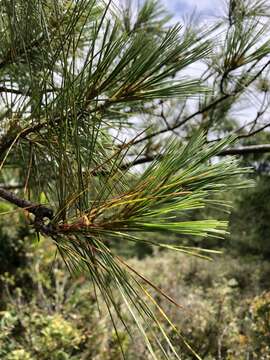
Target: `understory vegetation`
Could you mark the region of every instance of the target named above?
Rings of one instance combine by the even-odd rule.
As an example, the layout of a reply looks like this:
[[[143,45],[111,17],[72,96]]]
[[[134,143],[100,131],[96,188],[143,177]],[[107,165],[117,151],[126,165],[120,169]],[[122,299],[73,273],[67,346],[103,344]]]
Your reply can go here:
[[[151,358],[144,343],[131,320],[125,316],[126,310],[116,293],[118,310],[126,321],[125,325],[129,331],[117,320],[114,327],[103,302],[96,302],[91,283],[83,276],[75,278],[68,275],[60,259],[53,260],[55,250],[48,248],[42,239],[26,251],[25,255],[30,266],[18,269],[14,274],[6,273],[1,276],[2,290],[2,309],[0,315],[0,358],[8,360],[28,360],[32,359],[49,360],[76,359],[111,360],[122,359],[120,345],[128,360],[142,360]],[[270,358],[270,263],[256,256],[237,257],[226,255],[218,256],[211,261],[166,252],[156,252],[153,256],[140,260],[132,257],[128,262],[139,270],[159,288],[181,306],[172,305],[157,292],[150,290],[154,298],[180,330],[182,335],[203,359],[215,360],[220,359],[256,359],[265,360]],[[173,345],[182,355],[182,359],[193,359],[188,349],[176,338]],[[162,316],[158,316],[159,321],[164,321]]]

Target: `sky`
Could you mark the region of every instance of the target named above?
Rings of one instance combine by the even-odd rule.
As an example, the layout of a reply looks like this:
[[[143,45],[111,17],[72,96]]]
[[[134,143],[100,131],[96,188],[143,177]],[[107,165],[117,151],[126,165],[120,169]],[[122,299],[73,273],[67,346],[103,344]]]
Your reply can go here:
[[[181,18],[183,15],[192,13],[194,9],[203,16],[208,15],[218,15],[221,11],[224,6],[225,0],[162,0],[161,2],[163,3],[165,8],[169,10],[169,12],[173,15],[176,20]]]

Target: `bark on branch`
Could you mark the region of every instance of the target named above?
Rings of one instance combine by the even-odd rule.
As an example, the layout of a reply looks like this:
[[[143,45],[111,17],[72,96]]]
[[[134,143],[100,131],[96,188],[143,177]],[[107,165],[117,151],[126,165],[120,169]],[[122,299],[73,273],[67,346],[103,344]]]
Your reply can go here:
[[[245,155],[259,153],[265,153],[270,152],[270,144],[263,144],[259,145],[255,145],[243,146],[235,148],[231,148],[224,150],[218,154],[219,156],[230,155]]]
[[[20,132],[12,134],[9,133],[9,132],[2,136],[2,137],[0,140],[0,158],[2,157],[5,152],[9,149],[12,144],[20,139],[25,138],[30,134],[39,131],[43,126],[43,124],[38,124],[31,127],[26,128]]]
[[[270,144],[262,144],[260,145],[255,145],[243,146],[235,148],[230,148],[222,151],[216,156],[237,155],[246,155],[260,153],[266,153],[270,152]],[[156,154],[154,155],[150,155],[139,158],[134,161],[125,164],[120,168],[125,169],[127,169],[136,165],[138,165],[151,162],[157,158],[161,159],[162,158],[162,154]]]
[[[0,197],[13,204],[21,208],[26,210],[35,216],[34,225],[37,231],[39,231],[47,235],[54,235],[54,230],[50,224],[46,225],[44,222],[45,217],[52,220],[53,216],[53,210],[44,205],[31,202],[27,200],[22,199],[16,196],[14,193],[0,187]]]

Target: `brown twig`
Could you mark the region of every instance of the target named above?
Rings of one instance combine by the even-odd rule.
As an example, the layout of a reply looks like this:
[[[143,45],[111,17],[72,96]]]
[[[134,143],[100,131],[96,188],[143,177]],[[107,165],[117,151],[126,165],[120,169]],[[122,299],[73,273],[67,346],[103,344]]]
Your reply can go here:
[[[196,116],[202,114],[207,111],[214,107],[216,105],[222,102],[226,99],[230,97],[230,95],[225,95],[217,99],[208,105],[193,113],[182,120],[171,126],[169,130],[172,131],[182,126],[190,120]],[[145,137],[139,139],[134,142],[133,145],[140,143],[162,134],[168,132],[168,128],[167,127],[162,129],[145,136]]]
[[[224,150],[217,154],[217,156],[236,155],[247,155],[255,153],[266,153],[270,152],[270,144],[263,144],[259,145],[255,145],[243,146],[235,148],[231,148]],[[127,169],[133,167],[133,166],[151,162],[157,159],[162,159],[164,155],[160,154],[152,154],[154,155],[149,155],[142,157],[130,162],[126,163],[122,165],[121,169]]]
[[[6,133],[0,140],[0,159],[2,155],[3,154],[10,148],[10,147],[16,139],[17,136],[19,141],[20,138],[26,138],[26,136],[37,131],[41,129],[41,128],[45,125],[40,123],[31,127],[25,128],[25,129],[21,131],[20,136],[18,136],[18,133],[12,134]]]
[[[21,198],[17,197],[14,193],[0,187],[0,197],[8,202],[17,206],[20,208],[24,209],[35,216],[34,225],[37,231],[39,231],[47,235],[54,235],[54,230],[51,224],[46,225],[44,222],[45,217],[52,220],[53,216],[53,210],[46,206],[41,204],[37,204]]]
[[[217,99],[213,101],[209,104],[188,116],[181,121],[180,121],[176,123],[168,129],[167,127],[152,133],[144,137],[137,140],[133,143],[133,145],[152,139],[152,138],[167,132],[172,131],[182,126],[195,117],[195,116],[200,115],[212,109],[217,105],[230,98],[239,94],[256,80],[259,78],[259,77],[263,72],[270,64],[270,60],[269,59],[262,67],[253,77],[242,86],[231,93],[227,93]],[[247,74],[253,69],[254,65],[254,63],[246,73]]]

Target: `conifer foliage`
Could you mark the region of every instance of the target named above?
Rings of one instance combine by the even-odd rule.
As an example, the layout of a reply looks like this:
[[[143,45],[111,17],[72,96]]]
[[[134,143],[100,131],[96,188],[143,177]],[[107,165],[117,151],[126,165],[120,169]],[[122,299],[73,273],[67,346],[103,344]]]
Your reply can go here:
[[[211,116],[205,111],[212,108],[217,119],[266,70],[266,63],[254,74],[250,71],[232,83],[230,76],[234,70],[261,60],[268,54],[269,46],[268,41],[251,51],[263,30],[254,33],[255,17],[264,9],[262,0],[250,5],[249,12],[243,14],[239,6],[231,11],[223,65],[213,55],[213,39],[221,27],[218,23],[208,30],[197,29],[190,25],[169,25],[170,18],[155,0],[148,0],[136,10],[132,3],[127,7],[97,0],[0,0],[0,7],[0,107],[0,197],[14,206],[14,211],[23,211],[30,227],[53,243],[71,273],[86,273],[96,289],[96,295],[106,303],[113,323],[116,315],[125,324],[113,294],[117,290],[146,343],[151,356],[156,360],[155,349],[160,348],[166,359],[179,358],[168,335],[158,320],[160,315],[165,318],[175,335],[189,347],[188,342],[181,337],[181,329],[176,329],[147,289],[149,285],[170,301],[177,304],[123,259],[110,246],[110,241],[115,238],[124,246],[127,241],[143,242],[156,246],[207,258],[206,250],[170,243],[170,233],[177,233],[182,236],[221,237],[226,233],[227,222],[212,219],[198,220],[187,219],[185,214],[209,205],[221,208],[225,205],[214,198],[216,194],[233,188],[247,186],[240,176],[249,169],[241,169],[235,159],[228,158],[218,161],[211,160],[232,144],[234,136],[215,142],[207,143],[207,129],[196,130],[181,139],[173,133],[170,138],[159,138],[159,150],[153,155],[152,139],[175,129],[197,115]],[[165,122],[166,128],[146,123],[164,104],[183,103],[190,99],[200,99],[200,110],[191,115],[182,117],[172,125]],[[210,64],[219,75],[220,89],[214,93],[203,77],[188,76],[190,66],[204,61]],[[168,240],[163,243],[147,240],[146,232],[166,232]],[[232,16],[237,12],[249,18],[249,32]],[[146,157],[154,161],[147,167],[133,167]],[[152,337],[146,336],[146,329],[152,328]]]

